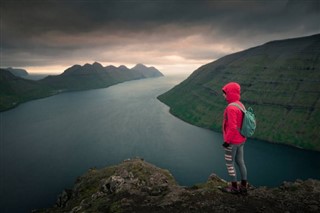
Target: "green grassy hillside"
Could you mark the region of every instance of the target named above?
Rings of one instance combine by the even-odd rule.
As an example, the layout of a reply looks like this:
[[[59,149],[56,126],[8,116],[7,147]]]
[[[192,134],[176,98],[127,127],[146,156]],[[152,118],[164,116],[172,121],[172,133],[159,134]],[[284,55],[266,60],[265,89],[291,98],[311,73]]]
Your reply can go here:
[[[320,37],[320,33],[314,36],[270,42],[260,46],[226,56],[199,68],[183,82],[164,94],[158,97],[161,101],[170,106],[170,112],[185,121],[195,125],[217,131],[221,131],[222,116],[226,103],[222,95],[221,89],[227,82],[236,81],[242,86],[241,99],[246,106],[253,106],[257,119],[257,128],[254,138],[273,142],[286,144],[307,149],[320,151]]]
[[[49,96],[55,94],[53,89],[46,85],[42,85],[35,81],[25,79],[15,76],[7,70],[0,69],[0,111],[6,110],[12,108],[16,106],[20,103],[35,99]]]

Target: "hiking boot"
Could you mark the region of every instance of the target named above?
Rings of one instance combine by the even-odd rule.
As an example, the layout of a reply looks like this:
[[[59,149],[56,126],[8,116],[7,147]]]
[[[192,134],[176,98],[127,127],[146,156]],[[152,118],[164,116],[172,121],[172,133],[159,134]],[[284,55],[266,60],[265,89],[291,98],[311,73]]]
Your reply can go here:
[[[239,189],[232,186],[228,186],[221,189],[223,192],[234,194],[239,194],[240,193]]]
[[[248,185],[246,186],[240,185],[239,189],[239,193],[242,195],[247,195],[248,193]]]

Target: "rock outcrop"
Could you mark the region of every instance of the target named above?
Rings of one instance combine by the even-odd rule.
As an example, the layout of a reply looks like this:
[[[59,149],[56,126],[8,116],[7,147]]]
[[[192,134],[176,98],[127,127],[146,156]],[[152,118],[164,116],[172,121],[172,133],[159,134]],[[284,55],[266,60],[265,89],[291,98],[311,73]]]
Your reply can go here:
[[[263,212],[320,212],[320,181],[311,179],[305,181],[299,180],[292,182],[284,182],[281,186],[274,188],[261,187],[255,188],[251,188],[246,196],[240,195],[228,194],[221,191],[220,188],[226,186],[228,183],[212,173],[207,182],[191,187],[183,187],[178,185],[169,171],[157,167],[140,159],[127,160],[116,166],[105,168],[100,170],[92,169],[82,176],[78,178],[72,190],[65,190],[58,198],[56,205],[52,208],[40,210],[34,210],[34,212],[115,212],[131,212],[148,213],[155,212],[159,213],[176,212]]]

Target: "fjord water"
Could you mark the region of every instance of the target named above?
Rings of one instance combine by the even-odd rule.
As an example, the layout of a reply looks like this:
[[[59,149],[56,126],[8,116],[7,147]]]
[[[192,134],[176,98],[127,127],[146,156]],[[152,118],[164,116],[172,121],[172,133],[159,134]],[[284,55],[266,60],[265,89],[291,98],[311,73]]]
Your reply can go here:
[[[0,179],[1,187],[1,212],[29,212],[33,209],[53,206],[57,196],[65,188],[71,188],[76,178],[92,167],[100,168],[120,163],[126,159],[138,156],[162,168],[169,169],[180,185],[191,185],[206,181],[209,175],[213,172],[226,179],[227,175],[224,160],[221,134],[193,126],[180,120],[169,113],[169,108],[157,100],[157,96],[165,92],[186,78],[184,75],[125,82],[108,88],[78,92],[65,93],[47,98],[29,102],[9,111],[1,113],[1,171]],[[245,149],[245,158],[247,163],[249,180],[253,185],[276,186],[285,181],[291,181],[297,179],[315,178],[320,179],[320,154],[316,152],[306,151],[286,146],[273,144],[255,140],[248,140]]]

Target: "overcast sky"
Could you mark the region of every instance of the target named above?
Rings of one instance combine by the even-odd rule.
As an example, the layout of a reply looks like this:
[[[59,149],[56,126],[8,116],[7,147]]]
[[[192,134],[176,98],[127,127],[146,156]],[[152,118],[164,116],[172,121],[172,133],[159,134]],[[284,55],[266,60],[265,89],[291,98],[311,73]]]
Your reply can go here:
[[[225,55],[265,43],[269,41],[310,35],[320,33],[320,0],[173,0],[1,0],[1,67],[9,67],[26,68],[29,72],[60,73],[72,65],[99,62],[106,66],[112,64],[118,66],[123,64],[130,68],[138,63],[154,66],[166,74],[185,71],[190,73],[200,66],[215,60]]]

